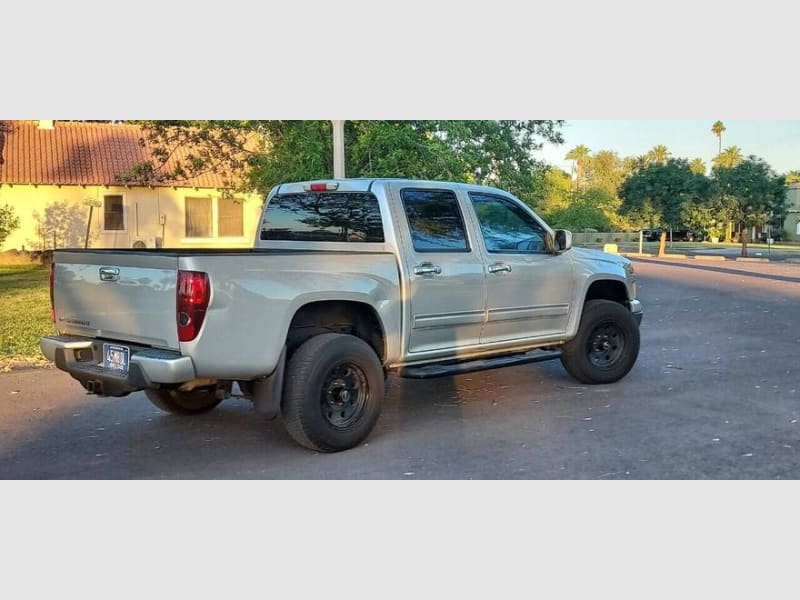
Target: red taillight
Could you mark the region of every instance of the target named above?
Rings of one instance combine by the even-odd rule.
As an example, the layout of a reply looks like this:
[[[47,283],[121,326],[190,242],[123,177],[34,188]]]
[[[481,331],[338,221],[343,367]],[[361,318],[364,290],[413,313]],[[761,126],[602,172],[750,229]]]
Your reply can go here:
[[[205,315],[210,299],[210,282],[207,274],[203,272],[187,271],[178,271],[177,294],[177,315],[178,337],[180,342],[189,342],[196,338],[203,323]]]
[[[56,321],[55,317],[54,302],[54,285],[55,267],[55,263],[50,262],[49,281],[49,291],[51,307],[51,320],[54,324]]]

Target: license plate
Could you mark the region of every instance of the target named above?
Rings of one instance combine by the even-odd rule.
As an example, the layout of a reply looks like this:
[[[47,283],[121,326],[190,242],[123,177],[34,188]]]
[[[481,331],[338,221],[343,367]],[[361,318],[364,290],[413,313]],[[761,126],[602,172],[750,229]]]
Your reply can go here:
[[[127,376],[129,364],[129,356],[130,352],[128,347],[110,344],[103,344],[103,367],[108,370],[120,373]]]

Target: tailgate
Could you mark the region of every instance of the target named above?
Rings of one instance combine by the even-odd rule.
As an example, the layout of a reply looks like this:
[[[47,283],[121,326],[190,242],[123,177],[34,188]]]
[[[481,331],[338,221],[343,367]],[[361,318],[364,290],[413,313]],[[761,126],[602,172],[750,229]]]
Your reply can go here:
[[[54,300],[56,327],[60,332],[84,336],[110,339],[175,350],[179,349],[176,319],[176,290],[178,257],[151,253],[119,253],[112,251],[56,251],[54,258]]]

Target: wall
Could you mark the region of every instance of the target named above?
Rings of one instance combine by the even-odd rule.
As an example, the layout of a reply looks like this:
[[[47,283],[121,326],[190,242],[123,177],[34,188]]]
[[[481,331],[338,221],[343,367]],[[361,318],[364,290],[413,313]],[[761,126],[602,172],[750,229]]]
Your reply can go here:
[[[102,227],[103,207],[93,209],[90,235],[92,248],[129,248],[139,238],[149,247],[154,246],[154,238],[163,236],[163,247],[178,248],[251,247],[259,222],[263,200],[258,194],[235,195],[243,199],[243,236],[232,238],[215,237],[200,239],[186,239],[185,234],[185,216],[184,205],[186,197],[211,197],[213,206],[221,193],[215,189],[122,187],[116,186],[80,186],[18,185],[0,184],[0,205],[11,204],[20,220],[20,228],[11,233],[0,250],[19,249],[33,250],[37,241],[41,243],[35,212],[44,215],[46,207],[65,202],[74,218],[69,229],[79,248],[83,246],[90,207],[84,201],[102,202],[104,195],[118,194],[123,196],[125,227],[123,231],[104,231]],[[52,237],[48,234],[44,247],[53,248]],[[165,215],[164,227],[159,222],[159,215]],[[57,239],[58,247],[68,245]]]
[[[787,235],[786,239],[794,241],[800,241],[800,235],[797,235],[797,227],[800,220],[800,185],[796,184],[791,184],[787,192],[787,203],[789,210],[787,217],[784,223],[784,230]]]

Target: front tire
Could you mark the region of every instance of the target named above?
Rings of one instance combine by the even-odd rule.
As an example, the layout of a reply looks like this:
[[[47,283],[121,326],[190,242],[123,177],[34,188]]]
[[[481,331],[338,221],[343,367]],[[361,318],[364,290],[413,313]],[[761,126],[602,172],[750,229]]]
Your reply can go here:
[[[189,392],[183,392],[167,389],[149,389],[144,391],[149,400],[160,409],[171,414],[187,416],[207,413],[214,409],[223,400],[216,397],[216,391],[212,389],[200,389]]]
[[[575,338],[564,345],[561,358],[561,362],[568,373],[580,382],[588,384],[604,384],[616,382],[624,377],[632,368],[638,356],[640,344],[640,337],[638,325],[632,313],[624,306],[615,302],[604,300],[592,300],[585,303],[578,332]]]
[[[372,347],[356,336],[341,334],[323,334],[311,338],[299,347],[288,362],[281,410],[286,429],[295,441],[306,448],[321,452],[335,452],[355,447],[368,436],[380,415],[384,394],[384,372],[379,359]]]

